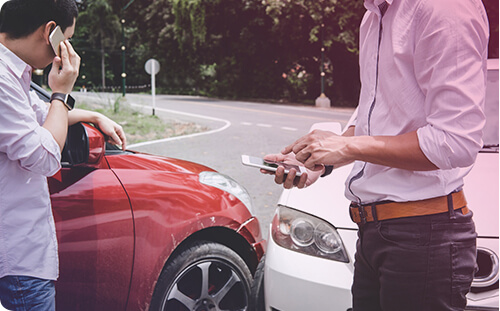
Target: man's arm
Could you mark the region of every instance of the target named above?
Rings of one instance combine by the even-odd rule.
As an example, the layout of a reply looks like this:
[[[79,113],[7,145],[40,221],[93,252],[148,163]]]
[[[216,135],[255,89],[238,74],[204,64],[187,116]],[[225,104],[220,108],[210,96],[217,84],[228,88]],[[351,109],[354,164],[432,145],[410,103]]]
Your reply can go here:
[[[312,169],[308,169],[307,173],[303,174],[300,178],[296,178],[296,172],[292,170],[289,174],[285,175],[283,167],[279,167],[276,172],[272,173],[265,170],[261,170],[262,173],[267,174],[275,174],[275,182],[278,184],[282,184],[284,188],[289,189],[295,186],[299,188],[303,188],[309,186],[318,180],[325,171],[326,170],[322,162],[321,164],[313,166]],[[302,165],[296,158],[293,153],[284,154],[283,153],[277,154],[266,155],[265,159],[270,161],[292,163]],[[349,137],[354,136],[355,126],[349,126],[346,131],[341,135],[344,137]],[[330,132],[324,132],[327,133],[332,133]],[[341,165],[337,165],[336,167]]]
[[[79,109],[74,109],[68,113],[68,124],[70,125],[81,122],[93,123],[97,127],[108,137],[108,141],[113,144],[120,145],[124,151],[126,147],[126,136],[121,126],[115,122],[100,113],[96,112]]]
[[[286,147],[281,153],[286,154],[291,152],[295,153],[296,159],[304,164],[305,168],[312,168],[319,164],[332,165],[336,167],[342,166],[350,163],[354,161],[362,161],[397,168],[418,171],[425,171],[438,169],[435,165],[429,161],[420,148],[416,131],[401,135],[395,136],[346,136],[353,133],[353,130],[349,129],[347,135],[341,136],[328,132],[316,130],[302,137],[292,144]]]
[[[49,74],[49,84],[54,93],[70,94],[72,90],[77,77],[80,63],[80,58],[76,53],[69,42],[67,40],[60,43],[61,53],[61,57],[55,57],[53,62],[51,71]],[[67,133],[68,119],[68,110],[62,101],[56,99],[51,102],[48,114],[44,123],[42,126],[50,132],[59,146],[61,151],[64,147]]]

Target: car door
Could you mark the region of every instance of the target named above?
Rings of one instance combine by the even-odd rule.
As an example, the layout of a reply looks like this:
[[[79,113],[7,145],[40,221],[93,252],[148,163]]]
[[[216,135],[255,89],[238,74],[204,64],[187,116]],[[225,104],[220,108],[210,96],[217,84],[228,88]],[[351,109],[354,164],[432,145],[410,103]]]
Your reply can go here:
[[[59,246],[60,275],[56,285],[57,310],[125,310],[129,291],[133,260],[134,242],[132,212],[127,195],[114,173],[108,168],[87,167],[83,165],[63,168],[59,174],[49,179],[49,184]]]

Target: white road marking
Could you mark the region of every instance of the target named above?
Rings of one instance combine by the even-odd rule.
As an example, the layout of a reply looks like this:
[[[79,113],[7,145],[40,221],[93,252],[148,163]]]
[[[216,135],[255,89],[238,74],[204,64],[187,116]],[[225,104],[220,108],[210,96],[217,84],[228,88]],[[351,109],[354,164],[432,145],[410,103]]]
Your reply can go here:
[[[297,128],[287,127],[281,127],[281,129],[289,131],[298,131],[298,129]]]
[[[126,147],[132,148],[160,143],[194,137],[205,135],[212,134],[223,131],[224,130],[231,126],[231,122],[227,120],[195,114],[183,112],[161,108],[157,108],[154,110],[161,111],[176,114],[185,115],[187,116],[200,118],[224,123],[224,125],[220,128],[204,132],[197,133],[172,137],[156,140],[138,143]],[[151,109],[151,107],[143,105],[137,104],[130,104],[133,106],[139,107],[145,109]]]
[[[271,128],[272,126],[273,125],[265,124],[255,124],[260,127]]]

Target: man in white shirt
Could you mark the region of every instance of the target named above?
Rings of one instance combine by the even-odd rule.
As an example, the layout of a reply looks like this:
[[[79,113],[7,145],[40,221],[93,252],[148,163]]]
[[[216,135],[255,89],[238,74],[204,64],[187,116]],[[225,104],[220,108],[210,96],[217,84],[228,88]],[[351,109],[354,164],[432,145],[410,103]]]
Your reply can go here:
[[[473,164],[482,144],[482,130],[485,124],[483,109],[485,96],[487,48],[489,32],[487,17],[481,0],[365,0],[366,13],[360,27],[360,76],[362,84],[359,103],[354,120],[342,136],[322,131],[314,131],[286,147],[281,154],[266,156],[267,160],[299,162],[309,169],[308,173],[295,180],[295,171],[286,176],[282,168],[276,173],[275,181],[287,188],[308,186],[333,169],[354,162],[354,167],[346,183],[346,195],[352,202],[350,209],[351,218],[359,225],[359,231],[353,288],[353,311],[368,310],[464,310],[466,303],[465,296],[470,289],[475,269],[475,228],[462,191],[463,179]]]
[[[94,123],[109,137],[111,142],[125,147],[126,137],[121,127],[101,114],[72,108],[70,94],[78,75],[80,58],[66,39],[60,46],[60,57],[56,56],[50,44],[49,37],[53,29],[60,26],[67,40],[73,36],[78,9],[74,0],[9,0],[4,3],[0,12],[0,301],[8,310],[55,310],[55,292],[54,281],[58,276],[58,259],[55,229],[46,177],[54,175],[60,168],[60,157],[66,138],[68,125],[82,121]],[[30,88],[32,68],[44,68],[52,62],[52,68],[49,74],[49,85],[53,92],[50,103],[43,103]]]

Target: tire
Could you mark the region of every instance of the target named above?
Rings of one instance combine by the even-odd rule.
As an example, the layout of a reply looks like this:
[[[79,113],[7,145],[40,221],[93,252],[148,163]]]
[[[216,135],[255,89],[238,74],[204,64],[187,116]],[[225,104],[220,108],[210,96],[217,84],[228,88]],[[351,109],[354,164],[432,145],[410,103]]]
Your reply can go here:
[[[265,255],[264,255],[258,265],[255,274],[253,283],[252,283],[250,300],[249,311],[265,311],[265,307],[264,284],[264,275]]]
[[[247,311],[250,299],[250,289],[252,277],[249,269],[243,259],[235,252],[226,246],[213,242],[204,241],[195,243],[184,249],[171,260],[167,264],[161,273],[153,295],[150,311],[217,311],[221,310],[228,311]]]

